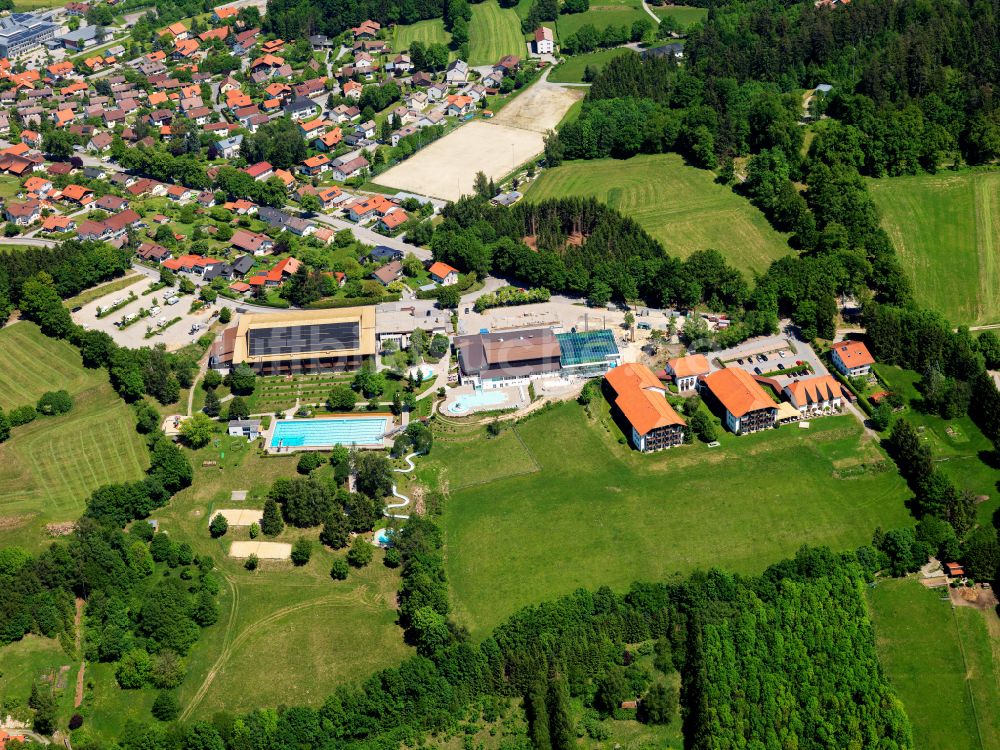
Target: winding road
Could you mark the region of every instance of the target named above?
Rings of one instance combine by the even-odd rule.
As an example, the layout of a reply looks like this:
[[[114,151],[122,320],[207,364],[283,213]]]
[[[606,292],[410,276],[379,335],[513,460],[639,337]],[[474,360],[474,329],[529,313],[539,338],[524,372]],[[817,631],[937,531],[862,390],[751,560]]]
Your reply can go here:
[[[397,492],[397,485],[393,482],[392,489],[392,495],[403,502],[397,503],[387,504],[383,510],[383,515],[388,518],[405,520],[409,519],[409,515],[391,513],[390,511],[405,507],[409,505],[412,500],[408,497]],[[404,458],[409,468],[397,469],[392,470],[398,473],[409,473],[415,470],[415,466],[412,459],[421,454],[415,451]]]

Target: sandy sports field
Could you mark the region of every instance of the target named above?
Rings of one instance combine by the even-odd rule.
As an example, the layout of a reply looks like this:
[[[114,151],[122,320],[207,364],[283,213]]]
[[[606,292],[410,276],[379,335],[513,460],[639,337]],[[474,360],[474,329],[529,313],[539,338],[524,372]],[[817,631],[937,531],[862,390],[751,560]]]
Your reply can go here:
[[[543,134],[555,126],[574,102],[583,96],[584,90],[563,87],[548,83],[543,79],[518,96],[492,120],[478,119],[457,129],[378,177],[378,184],[447,200],[456,200],[464,194],[472,193],[475,174],[482,170],[489,178],[499,179],[543,151]]]
[[[212,513],[209,518],[209,525],[214,517],[221,514],[226,520],[230,526],[249,526],[255,523],[260,524],[263,516],[263,510],[245,509],[222,509]]]
[[[246,558],[255,553],[260,560],[285,560],[290,558],[292,545],[287,543],[252,541],[234,541],[231,546],[229,553],[232,558]]]

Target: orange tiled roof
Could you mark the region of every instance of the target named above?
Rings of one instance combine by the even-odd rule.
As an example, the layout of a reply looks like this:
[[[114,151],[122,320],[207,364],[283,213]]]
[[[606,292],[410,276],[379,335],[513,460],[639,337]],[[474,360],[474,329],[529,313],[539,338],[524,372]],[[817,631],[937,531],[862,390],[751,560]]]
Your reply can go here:
[[[664,388],[662,384],[647,366],[635,363],[625,363],[610,370],[605,377],[616,393],[615,404],[639,435],[645,435],[654,429],[674,425],[685,425],[684,421],[667,401],[662,392]]]
[[[874,360],[864,343],[859,341],[845,341],[834,345],[833,349],[838,355],[841,361],[849,368],[859,367],[874,364]]]
[[[712,392],[727,410],[735,417],[739,418],[750,412],[766,408],[777,408],[774,402],[748,372],[739,368],[726,368],[706,376],[705,381]]]
[[[710,370],[709,362],[705,356],[701,354],[694,354],[686,357],[678,358],[669,360],[669,365],[676,377],[681,378],[707,374]]]

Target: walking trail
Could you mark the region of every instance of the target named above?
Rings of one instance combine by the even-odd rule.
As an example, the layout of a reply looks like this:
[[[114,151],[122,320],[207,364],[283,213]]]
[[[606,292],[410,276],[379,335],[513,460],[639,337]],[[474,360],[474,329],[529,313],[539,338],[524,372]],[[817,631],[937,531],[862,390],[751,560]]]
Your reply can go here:
[[[411,502],[409,497],[398,493],[397,486],[394,482],[392,488],[392,495],[403,502],[387,504],[383,510],[384,517],[405,520],[409,519],[409,515],[391,513],[389,511],[407,507]],[[404,458],[408,465],[408,468],[398,469],[394,469],[394,472],[401,473],[409,473],[416,469],[412,459],[421,454],[415,451]]]

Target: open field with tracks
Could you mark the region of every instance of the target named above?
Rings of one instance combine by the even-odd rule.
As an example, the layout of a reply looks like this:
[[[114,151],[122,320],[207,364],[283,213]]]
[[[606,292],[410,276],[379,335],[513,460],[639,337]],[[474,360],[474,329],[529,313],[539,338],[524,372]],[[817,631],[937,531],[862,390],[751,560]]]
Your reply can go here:
[[[772,261],[792,252],[783,236],[773,230],[761,212],[730,189],[716,183],[712,172],[687,166],[677,154],[638,156],[625,160],[574,161],[544,172],[528,191],[525,198],[533,201],[579,195],[597,197],[640,223],[649,233],[662,242],[668,253],[684,258],[699,249],[716,248],[734,265],[745,273],[764,271]]]
[[[882,223],[891,238],[914,289],[918,303],[943,314],[955,325],[1000,323],[1000,171],[992,170],[887,178],[869,181],[868,185],[882,214]]]
[[[524,37],[521,31],[520,20],[515,10],[511,8],[501,9],[496,0],[487,0],[481,3],[472,5],[472,19],[469,25],[469,64],[474,66],[495,64],[503,55],[516,55],[523,58],[526,53]]]
[[[996,680],[1000,670],[1000,633],[995,614],[966,607],[952,607],[945,589],[928,590],[912,578],[881,581],[868,595],[880,661],[906,709],[913,726],[915,746],[923,750],[1000,750],[1000,715],[994,710],[1000,701],[1000,686]],[[990,632],[990,619],[995,630]]]
[[[619,441],[621,434],[603,401],[595,405],[596,420],[575,403],[559,405],[490,440],[479,430],[440,436],[426,464],[417,467],[427,481],[449,489],[443,518],[449,578],[456,617],[477,634],[482,634],[519,607],[568,593],[578,587],[627,587],[633,580],[669,580],[673,575],[712,566],[745,573],[758,572],[808,542],[846,550],[868,542],[875,527],[891,528],[911,521],[904,504],[910,493],[892,465],[851,415],[815,420],[807,431],[794,426],[747,437],[722,435],[720,448],[690,445],[653,455],[639,455]]]
[[[111,389],[104,369],[84,369],[78,352],[70,344],[45,337],[33,323],[20,322],[0,330],[0,356],[5,364],[0,370],[0,409],[35,403],[46,390],[65,389],[75,398],[70,413],[54,417],[40,416],[29,424],[14,428],[10,439],[0,445],[0,518],[0,544],[16,543],[29,548],[40,546],[47,540],[40,528],[47,523],[77,520],[91,491],[102,484],[140,479],[148,463],[147,450],[136,430],[133,412]]]

